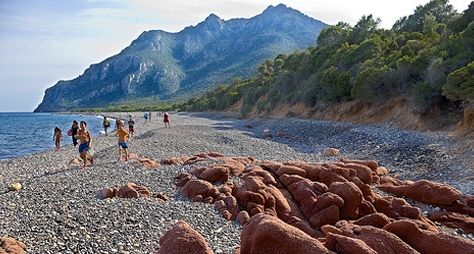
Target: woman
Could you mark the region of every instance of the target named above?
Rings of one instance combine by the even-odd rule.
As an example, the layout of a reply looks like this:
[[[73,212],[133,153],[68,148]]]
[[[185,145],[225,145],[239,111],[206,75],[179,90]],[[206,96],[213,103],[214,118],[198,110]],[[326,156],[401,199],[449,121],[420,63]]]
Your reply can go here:
[[[71,132],[72,139],[74,147],[76,147],[78,143],[76,136],[79,129],[79,125],[77,121],[75,119],[72,123]]]
[[[87,129],[87,124],[85,121],[81,121],[80,124],[80,129],[77,133],[77,138],[80,142],[79,149],[80,156],[83,161],[83,169],[85,169],[87,164],[87,160],[90,160],[91,164],[93,164],[93,158],[87,155],[90,148],[92,148],[92,139],[90,134]]]

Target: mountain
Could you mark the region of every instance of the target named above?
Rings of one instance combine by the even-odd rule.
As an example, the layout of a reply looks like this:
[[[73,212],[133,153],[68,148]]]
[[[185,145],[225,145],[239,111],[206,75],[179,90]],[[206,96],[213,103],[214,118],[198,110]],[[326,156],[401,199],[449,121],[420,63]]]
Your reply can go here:
[[[278,55],[292,52],[316,44],[316,39],[320,31],[328,25],[307,16],[296,10],[282,4],[268,7],[263,13],[249,19],[238,18],[226,21],[213,14],[209,15],[204,21],[194,26],[187,27],[178,33],[171,33],[160,30],[145,31],[127,47],[119,53],[97,64],[93,64],[81,75],[73,80],[61,81],[46,90],[43,100],[34,112],[61,111],[102,106],[117,102],[149,98],[165,100],[198,94],[223,82],[227,82],[235,77],[247,78],[255,74],[255,66]]]

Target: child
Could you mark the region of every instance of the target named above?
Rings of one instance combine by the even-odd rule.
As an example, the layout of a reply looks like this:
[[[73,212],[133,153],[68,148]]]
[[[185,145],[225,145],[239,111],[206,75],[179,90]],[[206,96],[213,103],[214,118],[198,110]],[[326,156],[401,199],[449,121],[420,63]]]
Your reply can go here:
[[[125,153],[125,161],[128,161],[128,146],[127,142],[130,136],[130,134],[124,129],[124,125],[121,123],[117,132],[118,139],[118,143],[119,153],[118,160],[122,160],[122,149],[124,149]]]
[[[85,170],[87,164],[87,160],[91,160],[90,161],[92,165],[94,162],[92,156],[88,156],[88,150],[93,147],[92,146],[92,138],[90,134],[87,129],[87,124],[85,121],[81,121],[80,124],[80,128],[76,136],[79,140],[79,150],[80,156],[83,161],[83,170]]]
[[[165,127],[170,127],[169,119],[169,115],[168,112],[165,112],[163,116],[163,121],[165,125]]]
[[[62,137],[62,133],[60,128],[56,127],[55,127],[54,131],[53,140],[55,141],[56,151],[59,151],[60,149],[60,144]]]

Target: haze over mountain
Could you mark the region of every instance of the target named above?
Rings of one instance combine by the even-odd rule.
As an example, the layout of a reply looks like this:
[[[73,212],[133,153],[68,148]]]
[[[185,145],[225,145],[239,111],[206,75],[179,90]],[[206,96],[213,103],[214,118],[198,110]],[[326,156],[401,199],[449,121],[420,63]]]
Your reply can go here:
[[[296,10],[281,4],[276,6],[270,6],[261,14],[249,19],[233,19],[225,21],[213,14],[197,25],[188,27],[177,33],[170,33],[158,30],[144,32],[126,48],[119,53],[97,64],[93,64],[81,75],[75,79],[67,81],[61,81],[46,90],[43,100],[34,112],[61,111],[102,106],[116,102],[149,98],[164,100],[188,96],[199,93],[222,82],[228,81],[235,77],[245,78],[255,74],[256,65],[279,54],[292,52],[299,49],[303,49],[316,44],[316,39],[320,31],[328,25],[307,16]]]

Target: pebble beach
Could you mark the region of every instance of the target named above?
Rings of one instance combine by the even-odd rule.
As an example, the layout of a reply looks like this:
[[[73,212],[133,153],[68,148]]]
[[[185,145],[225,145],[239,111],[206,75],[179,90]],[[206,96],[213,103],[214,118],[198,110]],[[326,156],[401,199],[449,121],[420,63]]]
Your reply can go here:
[[[77,149],[67,144],[58,152],[52,150],[7,160],[0,160],[0,236],[10,236],[25,243],[28,253],[152,253],[159,248],[159,238],[178,220],[185,220],[206,239],[214,253],[232,253],[240,244],[241,226],[236,222],[227,222],[210,204],[191,202],[180,196],[174,183],[177,174],[189,170],[186,166],[164,165],[157,169],[149,169],[139,164],[117,160],[117,137],[113,135],[94,137],[95,163],[84,171],[77,165],[68,163],[78,156]],[[251,156],[261,160],[287,161],[298,160],[317,162],[344,158],[376,160],[389,169],[391,175],[412,180],[426,179],[449,184],[466,194],[474,194],[473,161],[474,149],[461,139],[450,137],[442,133],[425,133],[398,129],[381,125],[365,126],[346,123],[293,119],[246,120],[229,118],[213,113],[189,114],[171,114],[171,128],[165,128],[160,118],[154,114],[151,122],[145,122],[138,112],[134,115],[136,133],[130,143],[130,152],[159,161],[164,158],[214,151],[230,156]],[[122,186],[129,181],[148,187],[152,192],[166,195],[168,201],[151,198],[125,199],[96,199],[95,192],[100,189],[113,186]],[[340,155],[332,158],[322,157],[321,150],[329,147],[340,149]],[[22,190],[9,192],[8,186],[13,182],[21,182]],[[111,113],[106,115],[126,119],[127,114]]]

